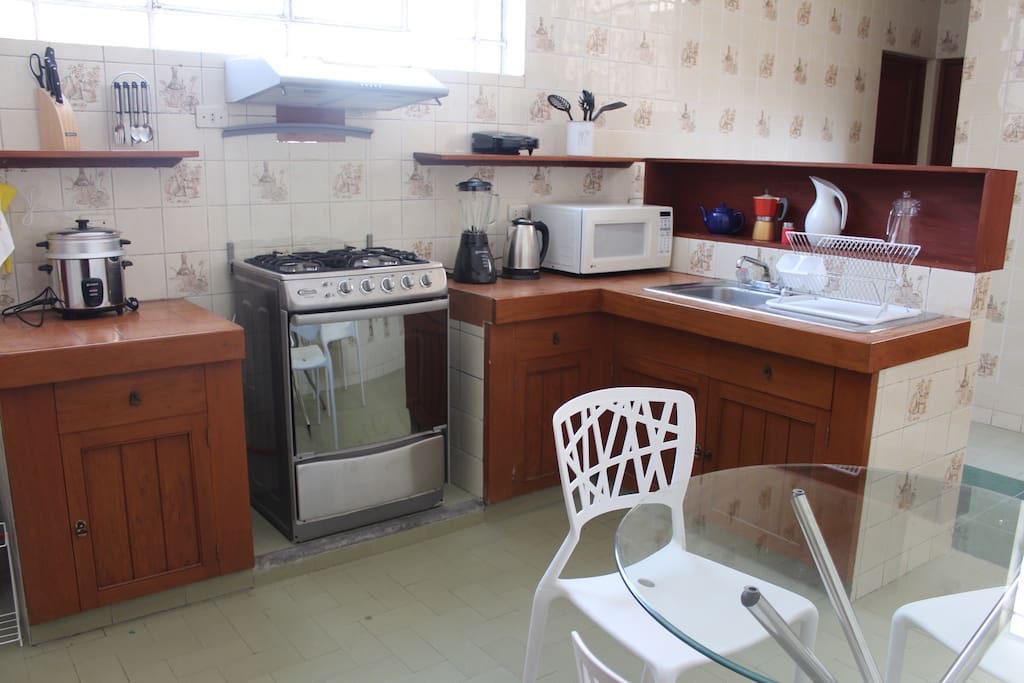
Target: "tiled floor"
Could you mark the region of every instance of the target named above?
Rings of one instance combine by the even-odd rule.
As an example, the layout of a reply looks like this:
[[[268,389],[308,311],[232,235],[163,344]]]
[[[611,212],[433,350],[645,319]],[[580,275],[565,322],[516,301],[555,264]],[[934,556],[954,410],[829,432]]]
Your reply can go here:
[[[552,489],[488,508],[452,532],[435,534],[416,529],[413,543],[231,595],[34,647],[0,647],[0,682],[13,683],[24,681],[100,683],[142,682],[146,683],[251,681],[263,683],[344,682],[493,682],[518,680],[521,671],[532,593],[568,527],[559,489]],[[549,683],[575,681],[568,633],[579,629],[593,650],[630,680],[639,680],[640,666],[607,637],[584,624],[582,617],[570,608],[556,603],[549,620],[541,679]],[[613,571],[612,538],[617,519],[600,519],[589,530],[568,572]],[[1011,443],[985,429],[980,441],[972,437],[967,463],[981,463],[980,456],[1014,467],[1016,453],[1024,453],[1024,435]],[[867,617],[868,638],[882,652],[892,597],[883,590],[871,595],[877,618]],[[938,678],[949,655],[922,638],[910,642],[910,654]],[[827,605],[822,604],[821,650],[842,651],[844,645]],[[684,681],[738,680],[711,665],[686,676]],[[856,680],[854,671],[839,670],[842,680]],[[925,680],[906,675],[903,680],[918,683]],[[929,576],[907,578],[925,583]]]

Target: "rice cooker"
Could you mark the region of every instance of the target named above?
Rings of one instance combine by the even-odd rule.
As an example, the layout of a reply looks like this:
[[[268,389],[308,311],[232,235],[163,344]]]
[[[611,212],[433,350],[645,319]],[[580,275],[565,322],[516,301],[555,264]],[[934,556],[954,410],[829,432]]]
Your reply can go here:
[[[120,239],[120,232],[114,230],[90,228],[87,219],[78,219],[76,228],[49,233],[46,241],[38,242],[36,246],[45,248],[48,263],[38,269],[51,275],[51,286],[58,300],[55,305],[65,318],[70,318],[111,311],[121,314],[126,306],[133,310],[139,306],[137,300],[125,296],[124,269],[133,264],[125,258],[124,245],[130,244],[129,240]]]

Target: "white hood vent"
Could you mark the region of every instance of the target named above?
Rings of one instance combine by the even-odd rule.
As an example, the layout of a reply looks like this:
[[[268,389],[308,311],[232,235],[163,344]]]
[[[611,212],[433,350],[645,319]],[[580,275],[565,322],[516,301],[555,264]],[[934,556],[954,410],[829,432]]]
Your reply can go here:
[[[447,96],[449,90],[428,72],[418,68],[358,66],[332,64],[315,60],[247,58],[238,58],[225,61],[225,93],[227,102],[300,107],[375,110],[390,110],[415,103]]]

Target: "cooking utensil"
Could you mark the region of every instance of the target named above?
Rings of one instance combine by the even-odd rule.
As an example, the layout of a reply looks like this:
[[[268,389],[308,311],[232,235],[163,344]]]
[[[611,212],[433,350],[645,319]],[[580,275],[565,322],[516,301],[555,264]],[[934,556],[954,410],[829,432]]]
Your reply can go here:
[[[626,102],[619,101],[606,104],[599,108],[594,115],[591,120],[595,121],[606,111],[611,111],[623,108],[627,106]]]
[[[124,269],[132,265],[125,257],[124,245],[130,244],[129,240],[120,239],[120,233],[113,230],[90,228],[87,219],[79,219],[77,228],[49,233],[46,240],[35,245],[46,249],[45,257],[49,263],[38,268],[49,273],[53,279],[53,287],[60,299],[58,306],[66,317],[76,317],[80,315],[114,310],[121,311],[125,306],[134,307],[138,303],[124,295]]]
[[[122,89],[121,84],[115,81],[113,85],[116,103],[116,113],[117,121],[114,130],[114,135],[115,143],[122,145],[126,144],[126,139],[125,128],[123,120],[124,116],[124,109]]]
[[[40,88],[47,88],[47,74],[42,59],[38,53],[30,53],[29,58],[30,70],[38,83]]]
[[[583,112],[583,116],[582,120],[587,121],[591,120],[590,115],[593,110],[594,99],[592,93],[586,90],[583,90],[579,99],[579,104]]]
[[[135,116],[137,112],[133,112],[133,103],[131,95],[131,85],[136,83],[129,84],[127,81],[122,81],[122,90],[124,95],[125,105],[125,111],[128,121],[128,133],[132,145],[140,141],[136,126],[136,121]]]
[[[141,110],[142,118],[142,122],[140,126],[140,142],[150,142],[153,137],[153,130],[149,122],[148,91],[148,85],[146,81],[142,81],[140,85],[141,93],[141,107],[136,107]]]
[[[571,105],[568,100],[561,96],[556,94],[549,94],[547,100],[549,105],[556,109],[556,110],[563,111],[568,115],[570,121],[574,120],[571,111]]]
[[[513,279],[540,279],[540,267],[549,247],[549,232],[546,224],[540,221],[532,221],[519,217],[508,228],[502,272],[503,277]]]

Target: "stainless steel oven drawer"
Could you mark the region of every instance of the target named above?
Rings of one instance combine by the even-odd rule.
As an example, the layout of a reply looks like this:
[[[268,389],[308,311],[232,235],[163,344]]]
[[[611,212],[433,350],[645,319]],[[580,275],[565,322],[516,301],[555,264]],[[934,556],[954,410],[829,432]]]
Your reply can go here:
[[[439,434],[412,443],[365,455],[319,460],[296,465],[297,513],[298,521],[307,521],[350,513],[406,499],[442,488],[444,480],[445,444],[443,435]]]

